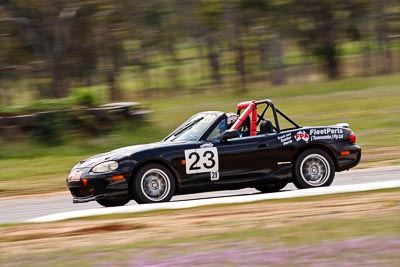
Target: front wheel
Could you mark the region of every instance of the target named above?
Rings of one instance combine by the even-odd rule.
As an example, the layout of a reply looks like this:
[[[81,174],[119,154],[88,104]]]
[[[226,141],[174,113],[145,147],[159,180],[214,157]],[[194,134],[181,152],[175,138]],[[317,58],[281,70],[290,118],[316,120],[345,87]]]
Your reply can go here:
[[[335,174],[335,167],[332,158],[325,152],[319,149],[309,149],[300,154],[295,163],[294,168],[294,173],[293,182],[297,188],[301,189],[306,188],[313,188],[318,187],[329,186],[333,181]]]
[[[175,180],[170,170],[164,166],[160,164],[148,164],[141,168],[136,174],[132,182],[131,188],[132,196],[138,204],[149,203],[168,202],[172,197],[175,191]]]
[[[122,206],[128,203],[131,200],[128,198],[114,198],[112,199],[99,199],[95,201],[99,203],[99,204],[105,207],[111,207]]]

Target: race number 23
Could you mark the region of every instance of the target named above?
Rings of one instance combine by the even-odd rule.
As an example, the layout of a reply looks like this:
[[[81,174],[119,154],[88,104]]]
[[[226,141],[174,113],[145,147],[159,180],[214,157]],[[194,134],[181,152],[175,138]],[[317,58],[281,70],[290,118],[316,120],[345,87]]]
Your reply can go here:
[[[210,172],[218,172],[219,167],[218,160],[218,155],[217,148],[213,147],[206,148],[201,148],[197,149],[185,150],[186,170],[187,174],[199,173]]]

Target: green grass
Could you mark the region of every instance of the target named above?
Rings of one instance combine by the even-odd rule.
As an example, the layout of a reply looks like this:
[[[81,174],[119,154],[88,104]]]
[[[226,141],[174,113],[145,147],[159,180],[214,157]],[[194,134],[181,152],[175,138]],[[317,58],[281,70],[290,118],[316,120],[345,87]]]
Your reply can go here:
[[[186,92],[174,92],[160,97],[142,101],[144,106],[155,111],[149,117],[149,123],[139,124],[135,122],[116,125],[114,131],[102,136],[64,136],[58,146],[51,146],[30,140],[0,141],[0,196],[44,192],[65,189],[64,180],[70,169],[76,162],[91,155],[129,145],[158,141],[194,113],[206,110],[218,110],[235,112],[237,103],[246,100],[271,98],[279,108],[301,125],[329,125],[341,122],[348,122],[353,130],[357,135],[359,145],[367,152],[371,149],[385,147],[398,147],[400,132],[400,75],[344,79],[334,81],[272,87],[265,83],[254,82],[250,83],[246,91],[240,91],[236,88],[226,89],[212,88],[193,94]],[[382,160],[396,164],[400,163],[397,154],[387,156],[375,157],[367,162],[372,163]],[[130,97],[127,91],[126,101],[137,100]]]

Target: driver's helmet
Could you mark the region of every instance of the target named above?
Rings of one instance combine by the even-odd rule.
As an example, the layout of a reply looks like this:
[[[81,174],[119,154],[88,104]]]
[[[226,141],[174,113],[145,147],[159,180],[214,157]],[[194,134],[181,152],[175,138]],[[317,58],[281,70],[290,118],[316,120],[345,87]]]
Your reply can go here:
[[[227,129],[230,129],[237,120],[240,117],[235,113],[226,113],[227,119]]]

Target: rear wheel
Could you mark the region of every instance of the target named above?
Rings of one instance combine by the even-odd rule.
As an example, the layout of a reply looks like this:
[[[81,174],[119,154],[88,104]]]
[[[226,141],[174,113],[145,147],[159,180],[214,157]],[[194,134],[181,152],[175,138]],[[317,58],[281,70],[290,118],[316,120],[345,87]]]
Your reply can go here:
[[[113,199],[99,199],[95,201],[99,203],[99,204],[105,207],[111,207],[122,206],[128,203],[131,200],[128,198],[115,198]]]
[[[319,149],[310,149],[303,152],[297,159],[295,163],[294,170],[294,177],[293,181],[296,187],[300,189],[305,188],[310,188],[328,186],[332,183],[335,175],[335,169],[333,161],[331,157],[325,152]]]
[[[175,191],[175,180],[170,170],[164,166],[160,164],[148,164],[143,167],[136,173],[135,177],[132,182],[131,188],[133,197],[139,204],[145,203],[149,203],[168,202],[172,197]]]
[[[284,188],[288,183],[286,182],[281,182],[279,183],[268,184],[261,186],[256,187],[254,188],[263,193],[268,193],[277,192]]]

